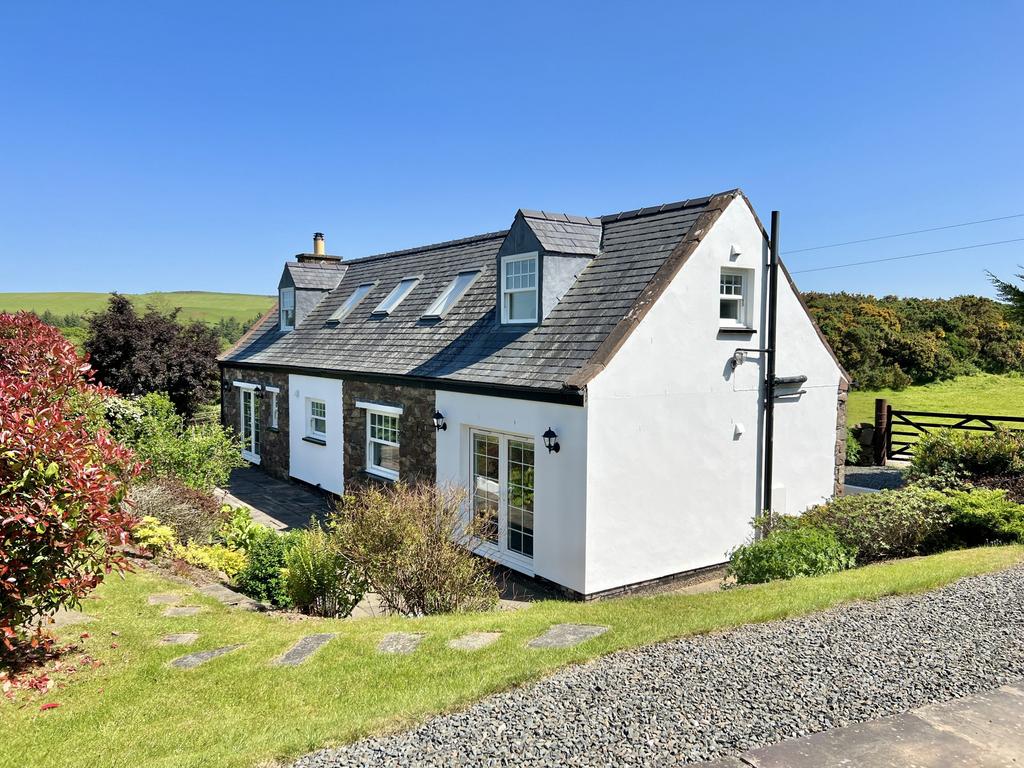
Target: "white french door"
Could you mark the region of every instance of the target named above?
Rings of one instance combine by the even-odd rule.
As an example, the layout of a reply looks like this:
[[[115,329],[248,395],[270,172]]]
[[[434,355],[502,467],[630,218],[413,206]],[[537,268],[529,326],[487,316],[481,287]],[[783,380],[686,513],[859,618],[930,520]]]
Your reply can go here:
[[[258,464],[260,460],[260,434],[261,430],[260,419],[259,399],[256,395],[255,390],[251,388],[240,388],[240,427],[239,431],[242,441],[242,456],[249,461]]]
[[[534,470],[535,464],[534,441],[525,438],[495,433],[473,430],[471,434],[471,506],[474,517],[480,528],[479,534],[485,551],[489,549],[494,553],[495,559],[530,562],[534,552]]]

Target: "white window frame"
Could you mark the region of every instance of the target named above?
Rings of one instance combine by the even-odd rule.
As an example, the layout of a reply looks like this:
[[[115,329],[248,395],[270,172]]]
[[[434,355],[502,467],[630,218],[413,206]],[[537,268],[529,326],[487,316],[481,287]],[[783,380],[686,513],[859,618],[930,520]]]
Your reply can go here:
[[[719,326],[725,328],[750,328],[750,295],[753,278],[753,270],[723,267],[720,272],[719,279]],[[739,277],[741,281],[740,294],[735,294],[722,292],[721,280],[726,276]],[[721,312],[721,301],[735,302],[737,309],[737,319],[722,317]]]
[[[501,261],[501,284],[502,324],[534,324],[538,321],[539,291],[540,277],[539,256],[537,252],[504,257]],[[534,286],[525,288],[508,288],[506,283],[509,264],[532,261],[534,265]],[[509,315],[511,296],[520,293],[534,293],[533,313],[530,318],[511,319]]]
[[[267,390],[270,394],[270,423],[269,428],[275,430],[279,430],[279,390],[275,388],[267,388]]]
[[[499,470],[498,485],[498,539],[496,543],[487,539],[477,538],[475,550],[478,554],[533,576],[537,542],[536,472],[539,455],[537,451],[542,442],[530,436],[471,427],[467,431],[469,442],[468,454],[469,458],[468,477],[467,520],[472,521],[474,513],[474,496],[475,470],[474,459],[476,435],[492,438],[498,440],[498,466]],[[509,442],[520,442],[532,444],[534,455],[534,484],[532,490],[534,494],[533,525],[530,535],[533,545],[533,554],[529,555],[510,549],[508,539],[509,517]]]
[[[279,289],[279,312],[280,330],[285,331],[293,330],[295,326],[296,312],[296,305],[295,287]],[[285,298],[290,296],[290,301],[291,323],[287,322],[286,317],[287,310]]]
[[[389,480],[399,480],[400,472],[373,463],[373,447],[374,443],[394,447],[401,451],[401,428],[400,419],[402,412],[401,408],[364,403],[357,403],[357,407],[362,407],[366,409],[366,471],[371,474],[379,476]],[[399,440],[392,441],[372,436],[372,421],[374,415],[395,420],[395,431]]]
[[[481,269],[472,269],[459,272],[427,309],[421,317],[426,320],[441,320],[453,308],[478,279],[481,273]],[[463,287],[458,289],[459,279],[467,277]]]
[[[371,314],[375,316],[389,316],[408,296],[416,287],[422,278],[422,274],[418,276],[409,276],[403,277],[387,296],[378,304]]]
[[[326,442],[327,437],[328,419],[327,405],[326,401],[318,398],[306,398],[305,403],[306,428],[305,435],[308,439]],[[323,406],[323,416],[314,416],[313,411],[314,402]],[[322,432],[317,430],[314,425],[314,419],[321,420],[324,422],[324,428]]]
[[[258,385],[247,382],[234,381],[233,385],[239,390],[239,437],[241,441],[241,454],[243,458],[251,463],[258,465],[261,461],[259,453],[251,449],[256,447],[256,433],[260,432],[260,445],[262,441],[262,428],[259,417],[259,399],[255,395],[255,391]],[[248,424],[245,423],[245,402],[247,397],[250,398],[250,420]],[[245,436],[248,430],[248,438]]]

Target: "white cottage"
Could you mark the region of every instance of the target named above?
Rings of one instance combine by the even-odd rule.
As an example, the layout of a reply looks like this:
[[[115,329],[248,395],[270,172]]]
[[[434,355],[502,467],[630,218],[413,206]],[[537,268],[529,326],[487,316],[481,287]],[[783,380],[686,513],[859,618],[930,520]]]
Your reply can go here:
[[[240,431],[246,458],[269,473],[340,494],[364,482],[428,481],[465,487],[473,514],[491,522],[492,535],[479,542],[477,553],[583,598],[606,594],[718,565],[752,533],[751,522],[763,507],[769,239],[745,195],[735,190],[713,196],[593,218],[520,209],[506,231],[357,259],[328,256],[317,233],[313,253],[300,254],[283,268],[278,305],[221,359],[224,422]],[[777,295],[777,349],[772,507],[776,513],[793,514],[832,496],[841,481],[847,377],[816,327],[783,267]]]

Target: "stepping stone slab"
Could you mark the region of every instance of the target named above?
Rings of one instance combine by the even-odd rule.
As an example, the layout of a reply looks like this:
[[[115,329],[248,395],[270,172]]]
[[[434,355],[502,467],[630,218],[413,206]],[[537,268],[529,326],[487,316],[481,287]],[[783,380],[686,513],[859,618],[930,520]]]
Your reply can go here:
[[[239,593],[220,583],[213,583],[204,586],[199,589],[200,593],[213,598],[226,605],[232,607],[242,610],[258,611],[262,608],[261,604],[245,595]]]
[[[451,640],[448,644],[449,648],[464,651],[473,651],[482,649],[496,642],[501,636],[502,632],[473,632]]]
[[[95,618],[80,611],[72,609],[61,608],[54,613],[51,617],[53,621],[52,627],[57,628],[86,623],[96,620]]]
[[[336,636],[335,633],[322,633],[303,637],[281,656],[271,663],[276,666],[296,666],[304,662],[320,648]]]
[[[601,635],[609,629],[605,626],[574,624],[559,624],[551,627],[544,633],[528,642],[527,647],[536,649],[551,648],[562,648],[574,646]]]
[[[408,654],[415,650],[420,643],[424,636],[422,633],[406,633],[398,632],[386,635],[380,642],[377,647],[379,652],[391,654]]]
[[[203,609],[197,606],[173,606],[164,610],[162,615],[166,617],[190,617],[199,614]]]
[[[186,645],[191,644],[199,638],[199,633],[195,632],[189,632],[185,633],[179,633],[164,635],[158,642],[159,645]]]
[[[182,599],[182,595],[179,593],[161,593],[150,595],[147,600],[149,605],[172,605],[178,602]]]
[[[197,652],[176,658],[169,663],[171,667],[179,669],[193,669],[213,659],[231,652],[242,647],[242,643],[211,650]]]

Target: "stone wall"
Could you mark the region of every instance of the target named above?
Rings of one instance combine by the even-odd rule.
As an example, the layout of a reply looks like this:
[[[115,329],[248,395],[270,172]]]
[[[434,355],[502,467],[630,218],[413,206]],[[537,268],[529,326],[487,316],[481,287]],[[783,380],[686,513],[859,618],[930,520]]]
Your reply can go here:
[[[432,418],[435,411],[435,393],[433,389],[366,382],[346,379],[343,385],[345,490],[353,490],[368,482],[388,482],[366,472],[367,415],[365,410],[356,407],[357,400],[403,407],[403,412],[399,419],[399,475],[401,480],[413,484],[419,482],[434,482],[436,477],[436,438]]]
[[[277,397],[278,415],[278,426],[276,430],[271,428],[271,395],[267,392],[259,402],[261,431],[260,468],[276,478],[289,479],[289,454],[288,375],[284,373],[236,367],[224,367],[221,372],[222,382],[242,381],[255,384],[277,387],[280,391]],[[240,428],[240,397],[238,388],[231,386],[225,394],[222,386],[223,424],[238,432]]]
[[[841,378],[839,387],[837,410],[835,456],[835,475],[834,494],[838,496],[842,495],[844,487],[846,455],[847,417],[847,405],[849,385],[845,378]]]

